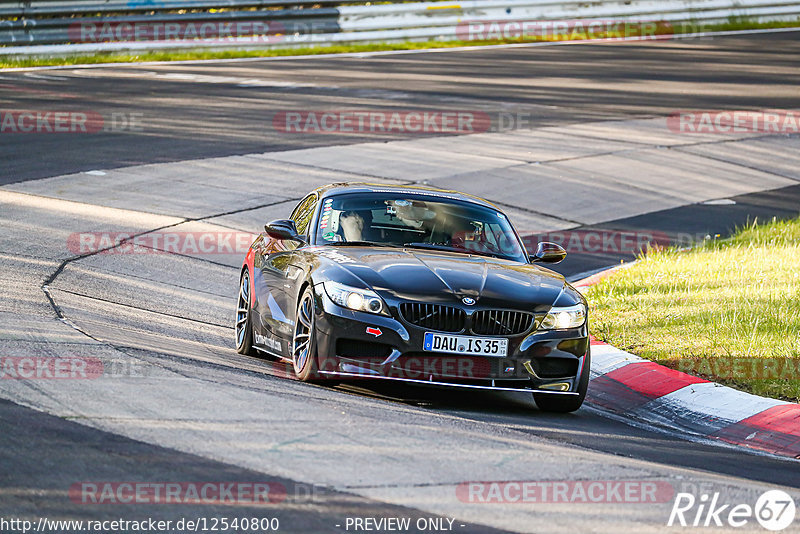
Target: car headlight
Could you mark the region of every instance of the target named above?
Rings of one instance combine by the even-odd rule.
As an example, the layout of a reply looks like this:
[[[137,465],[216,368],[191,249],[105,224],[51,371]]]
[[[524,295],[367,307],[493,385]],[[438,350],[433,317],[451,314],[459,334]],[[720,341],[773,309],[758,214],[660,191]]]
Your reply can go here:
[[[583,303],[572,306],[564,307],[553,307],[542,321],[540,325],[540,329],[563,329],[580,327],[585,323],[586,317],[586,307]]]
[[[333,302],[343,307],[358,311],[379,314],[384,310],[384,305],[382,300],[374,291],[356,288],[335,282],[327,281],[322,283],[326,293]]]

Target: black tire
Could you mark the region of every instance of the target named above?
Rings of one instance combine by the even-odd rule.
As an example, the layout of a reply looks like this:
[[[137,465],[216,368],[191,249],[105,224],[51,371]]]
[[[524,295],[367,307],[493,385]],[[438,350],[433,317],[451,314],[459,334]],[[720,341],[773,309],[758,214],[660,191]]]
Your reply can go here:
[[[295,374],[299,380],[306,382],[319,382],[321,377],[318,371],[315,317],[315,300],[311,288],[306,288],[298,301],[293,338],[292,337],[291,351],[292,361]]]
[[[236,318],[235,331],[236,350],[239,354],[250,355],[256,355],[257,353],[253,346],[253,334],[251,317],[250,294],[250,277],[249,272],[246,268],[243,272],[240,279]]]
[[[557,413],[566,413],[573,412],[579,409],[584,402],[588,388],[591,359],[590,353],[588,350],[578,386],[578,390],[579,396],[542,393],[533,393],[533,397],[537,406],[541,411]]]

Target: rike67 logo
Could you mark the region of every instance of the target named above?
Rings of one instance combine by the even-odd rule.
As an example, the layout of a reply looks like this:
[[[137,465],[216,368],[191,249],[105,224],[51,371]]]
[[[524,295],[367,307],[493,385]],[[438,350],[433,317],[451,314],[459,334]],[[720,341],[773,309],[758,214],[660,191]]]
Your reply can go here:
[[[697,527],[721,527],[740,528],[752,525],[753,519],[764,528],[771,531],[782,531],[793,523],[796,513],[796,506],[792,497],[786,492],[779,490],[770,490],[759,496],[754,505],[743,503],[735,504],[721,503],[719,491],[710,495],[705,493],[698,498],[693,494],[680,492],[676,497],[666,526]]]

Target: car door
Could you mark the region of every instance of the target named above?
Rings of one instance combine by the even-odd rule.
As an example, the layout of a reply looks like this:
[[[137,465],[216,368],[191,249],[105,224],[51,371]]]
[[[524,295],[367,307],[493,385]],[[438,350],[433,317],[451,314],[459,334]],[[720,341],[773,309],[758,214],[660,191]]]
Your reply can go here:
[[[265,331],[268,331],[272,339],[265,342],[274,350],[280,341],[291,338],[293,330],[295,296],[292,291],[297,277],[301,272],[292,265],[293,252],[301,244],[295,241],[276,239],[264,234],[260,256],[261,260],[256,266],[267,290],[259,300],[259,313]],[[296,207],[289,218],[294,221],[299,234],[307,237],[310,222],[318,204],[318,197],[315,192],[305,197]],[[285,352],[285,344],[281,344],[281,352]]]

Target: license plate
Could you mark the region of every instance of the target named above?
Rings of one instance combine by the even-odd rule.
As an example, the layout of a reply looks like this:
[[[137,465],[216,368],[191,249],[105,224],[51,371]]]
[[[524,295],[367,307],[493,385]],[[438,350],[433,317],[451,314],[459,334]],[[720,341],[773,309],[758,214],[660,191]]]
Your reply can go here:
[[[503,357],[507,356],[507,350],[508,340],[500,338],[486,338],[443,334],[427,332],[424,337],[424,351],[476,355],[485,355]]]

